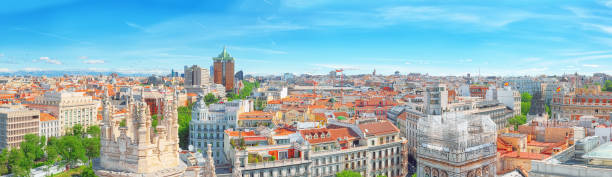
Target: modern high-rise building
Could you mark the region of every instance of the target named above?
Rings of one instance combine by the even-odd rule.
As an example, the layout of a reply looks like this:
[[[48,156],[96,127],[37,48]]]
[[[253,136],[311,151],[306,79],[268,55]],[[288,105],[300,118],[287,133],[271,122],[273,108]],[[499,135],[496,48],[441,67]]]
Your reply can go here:
[[[205,87],[209,85],[209,74],[208,69],[204,68],[202,68],[196,65],[193,65],[190,67],[185,66],[184,70],[185,76],[185,80],[184,82],[186,87],[201,87],[199,86]]]
[[[208,69],[204,68],[202,68],[196,65],[193,65],[189,67],[185,65],[184,72],[184,85],[187,92],[192,93],[206,93],[210,85],[210,77]]]
[[[38,135],[39,131],[39,116],[40,112],[37,110],[28,109],[20,105],[3,104],[5,105],[0,106],[0,149],[11,148],[18,148],[23,140],[24,142],[24,136],[27,134],[34,134]]]
[[[214,83],[216,84],[220,84],[224,85],[227,91],[229,91],[233,90],[234,86],[234,58],[230,56],[231,55],[227,52],[225,47],[224,46],[223,52],[216,57],[213,57],[214,65],[213,63],[214,73]]]

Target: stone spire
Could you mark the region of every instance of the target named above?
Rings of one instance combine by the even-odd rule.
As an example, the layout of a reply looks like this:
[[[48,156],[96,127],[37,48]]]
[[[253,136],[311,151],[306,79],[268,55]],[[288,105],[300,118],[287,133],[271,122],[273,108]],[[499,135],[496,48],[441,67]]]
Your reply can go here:
[[[235,153],[234,163],[232,169],[232,176],[235,177],[242,177],[242,174],[240,164],[241,163],[239,158],[237,153],[236,155]]]
[[[204,174],[201,176],[208,177],[216,177],[215,167],[214,162],[212,155],[212,144],[208,144],[207,147],[207,163],[204,170],[206,174]]]

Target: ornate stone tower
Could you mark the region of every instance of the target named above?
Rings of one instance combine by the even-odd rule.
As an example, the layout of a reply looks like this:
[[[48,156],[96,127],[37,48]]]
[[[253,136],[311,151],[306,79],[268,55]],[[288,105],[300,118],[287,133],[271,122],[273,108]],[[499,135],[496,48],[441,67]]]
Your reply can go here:
[[[100,160],[94,167],[98,176],[180,176],[184,173],[186,166],[180,162],[179,156],[178,139],[178,124],[177,101],[178,97],[176,93],[170,98],[164,97],[164,112],[163,119],[158,119],[158,125],[153,127],[149,108],[143,99],[136,101],[130,96],[127,101],[127,105],[128,113],[125,120],[113,120],[112,114],[114,109],[108,98],[104,98],[103,103],[103,115]]]

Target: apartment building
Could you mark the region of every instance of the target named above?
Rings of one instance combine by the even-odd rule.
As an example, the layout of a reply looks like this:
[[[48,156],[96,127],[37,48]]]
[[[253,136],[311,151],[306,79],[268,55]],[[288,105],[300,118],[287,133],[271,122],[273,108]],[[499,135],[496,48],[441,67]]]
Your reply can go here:
[[[11,148],[18,148],[23,140],[24,142],[24,136],[27,134],[39,134],[39,121],[40,112],[37,110],[27,108],[21,105],[15,104],[4,104],[0,106],[0,149]]]

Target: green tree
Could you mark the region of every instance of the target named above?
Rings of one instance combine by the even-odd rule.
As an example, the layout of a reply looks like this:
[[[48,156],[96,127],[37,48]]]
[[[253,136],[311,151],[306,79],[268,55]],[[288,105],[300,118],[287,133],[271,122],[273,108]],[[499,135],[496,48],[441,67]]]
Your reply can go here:
[[[84,168],[80,174],[81,177],[96,177],[95,173],[91,167],[86,167],[88,168]]]
[[[210,105],[210,104],[218,102],[218,98],[214,95],[211,93],[207,93],[209,94],[205,95],[204,100],[206,104],[206,105]]]
[[[602,91],[607,91],[612,92],[612,81],[610,80],[606,80],[603,86],[602,87]]]
[[[523,92],[521,95],[521,114],[523,115],[527,115],[529,112],[531,107],[531,103],[532,97],[528,92]]]
[[[156,114],[155,114],[151,116],[152,121],[151,125],[154,129],[158,124],[158,120],[157,119],[158,115]],[[156,131],[156,129],[153,130]]]
[[[4,175],[9,173],[9,167],[8,169],[9,163],[9,154],[7,149],[3,149],[5,150],[0,150],[0,175]]]
[[[349,170],[344,170],[336,174],[336,177],[361,177],[361,174],[360,173]]]
[[[87,134],[93,137],[100,137],[101,130],[99,126],[97,125],[93,125],[95,126],[89,126],[87,129]]]
[[[73,126],[72,129],[72,135],[75,136],[79,137],[83,137],[84,133],[83,126],[79,124],[77,124]]]
[[[529,113],[531,106],[531,102],[521,102],[521,114],[525,116]]]
[[[45,162],[44,160],[44,165],[46,165],[45,171],[49,171],[49,168],[57,162],[59,155],[57,149],[57,147],[53,145],[47,145],[45,149],[46,149],[46,152],[47,156]]]
[[[189,123],[191,120],[191,110],[193,105],[188,105],[190,106],[182,106],[178,108],[178,115],[179,131],[179,146],[183,149],[187,149],[189,137]]]
[[[122,119],[119,125],[121,127],[126,127],[127,125],[126,119]]]
[[[44,147],[44,142],[41,142],[41,138],[38,136],[34,134],[26,134],[24,137],[24,141],[20,144],[20,148],[24,153],[25,154],[27,159],[32,163],[36,160],[42,159],[44,157],[44,153],[45,153],[43,149]]]
[[[532,94],[531,96],[528,92],[525,92],[521,93],[521,102],[531,102],[532,98]]]
[[[58,144],[59,155],[60,154],[61,155],[61,159],[60,163],[68,166],[68,168],[71,168],[77,165],[78,162],[83,162],[87,161],[86,151],[82,144],[81,139],[76,136],[63,136]]]
[[[83,140],[83,146],[85,147],[86,153],[85,153],[89,160],[90,164],[94,158],[99,157],[100,153],[100,139],[98,138],[88,138]]]
[[[509,124],[513,125],[514,126],[514,130],[516,131],[518,130],[518,126],[521,125],[525,124],[526,122],[526,116],[524,115],[518,115],[510,119],[508,119]]]
[[[413,177],[417,177],[417,173],[415,173],[411,176]]]
[[[551,110],[549,105],[545,105],[545,109],[548,115],[551,116],[552,114],[551,115]]]
[[[33,164],[29,161],[24,153],[21,149],[15,149],[17,148],[10,150],[9,159],[9,168],[11,173],[15,176],[29,176],[30,170],[28,169],[31,169]]]

